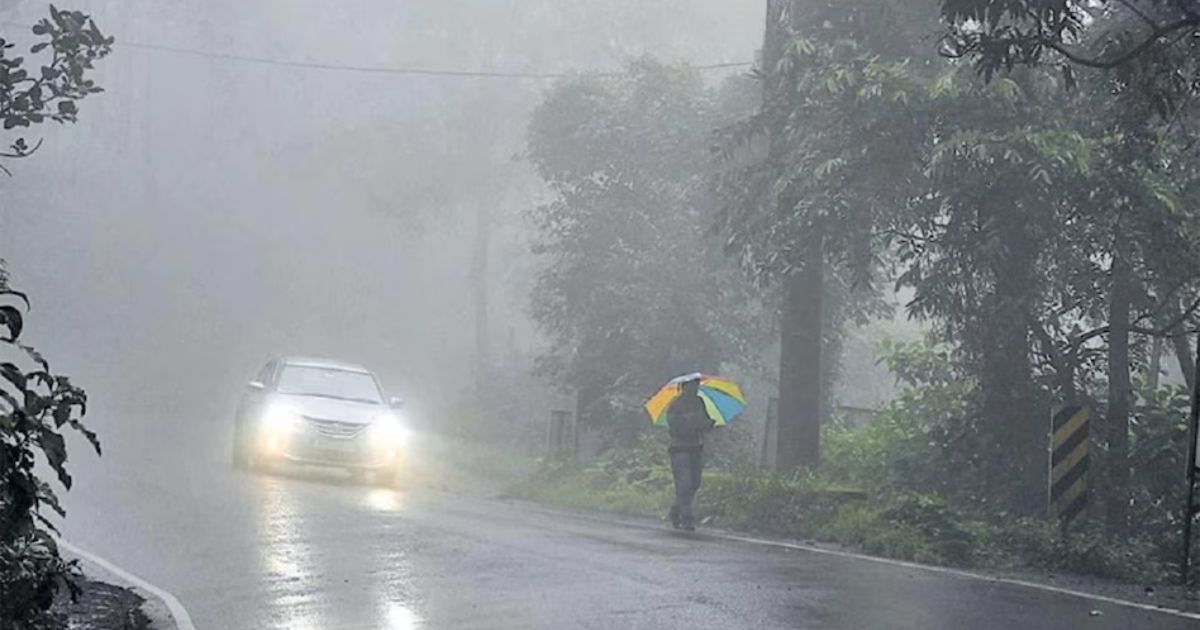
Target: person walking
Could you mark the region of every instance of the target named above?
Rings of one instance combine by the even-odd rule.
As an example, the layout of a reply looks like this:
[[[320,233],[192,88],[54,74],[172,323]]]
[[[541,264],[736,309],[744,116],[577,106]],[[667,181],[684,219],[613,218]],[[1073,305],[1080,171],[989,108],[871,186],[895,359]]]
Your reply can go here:
[[[694,497],[701,484],[703,461],[703,444],[705,435],[715,427],[716,423],[709,416],[705,405],[699,394],[700,378],[679,383],[680,395],[671,403],[667,411],[670,445],[668,450],[675,487],[675,497],[669,512],[669,518],[674,528],[694,532],[695,522],[693,507]]]

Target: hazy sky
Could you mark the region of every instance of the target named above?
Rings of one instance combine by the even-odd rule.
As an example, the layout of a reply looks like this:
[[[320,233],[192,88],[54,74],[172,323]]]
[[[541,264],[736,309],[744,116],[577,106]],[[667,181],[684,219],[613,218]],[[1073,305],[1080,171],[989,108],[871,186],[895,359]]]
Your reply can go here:
[[[537,201],[540,190],[518,157],[528,113],[548,83],[543,81],[400,76],[283,67],[200,57],[132,46],[148,44],[240,55],[333,64],[532,72],[613,69],[644,53],[699,63],[752,60],[761,37],[762,3],[742,0],[357,0],[333,2],[326,0],[94,0],[61,4],[90,11],[119,44],[95,77],[108,92],[83,103],[79,125],[39,130],[47,145],[36,157],[10,165],[16,176],[1,182],[0,246],[17,286],[30,292],[35,304],[28,336],[60,369],[76,375],[102,405],[142,407],[208,400],[220,411],[267,355],[283,352],[337,355],[371,364],[408,397],[443,403],[457,395],[457,381],[469,375],[472,327],[467,287],[473,210],[488,202],[498,220],[493,279],[495,336],[505,343],[512,329],[520,346],[534,343],[522,314],[528,259],[521,238],[520,210]],[[30,23],[44,8],[43,2],[6,0],[0,6],[5,22]],[[6,38],[22,30],[5,23]]]

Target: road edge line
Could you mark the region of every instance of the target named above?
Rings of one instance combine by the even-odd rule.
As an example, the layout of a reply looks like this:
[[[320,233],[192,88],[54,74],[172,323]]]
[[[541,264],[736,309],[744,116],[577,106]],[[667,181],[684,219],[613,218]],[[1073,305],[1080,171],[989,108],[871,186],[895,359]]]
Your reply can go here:
[[[178,630],[196,630],[189,614],[177,597],[165,589],[160,588],[105,559],[68,542],[60,539],[57,543],[73,554],[81,557],[97,565],[121,579],[161,600],[170,614]]]
[[[868,555],[859,553],[818,547],[809,545],[719,533],[702,533],[706,536],[732,541],[787,549],[871,562],[912,569],[962,578],[1021,587],[1107,603],[1114,605],[1161,613],[1194,620],[1200,620],[1200,613],[1195,613],[1175,608],[1144,603],[1063,587],[1026,580],[989,575],[975,572]]]
[[[1014,578],[990,575],[959,569],[923,564],[854,552],[820,547],[806,544],[759,538],[718,531],[701,531],[694,534],[699,537],[813,553],[917,570],[967,579],[1008,585],[1054,593],[1193,620],[1200,620],[1200,614],[1175,608],[1144,603],[1063,587]],[[522,503],[540,510],[611,524],[656,531],[662,528],[632,519],[614,518],[608,515],[587,510],[563,510],[537,503],[518,499],[510,502]]]

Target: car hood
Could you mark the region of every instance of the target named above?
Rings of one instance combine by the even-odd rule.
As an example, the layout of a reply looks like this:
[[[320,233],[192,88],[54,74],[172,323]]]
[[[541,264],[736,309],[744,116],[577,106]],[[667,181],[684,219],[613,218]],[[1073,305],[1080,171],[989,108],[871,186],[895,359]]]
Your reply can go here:
[[[368,424],[388,410],[384,405],[309,396],[285,395],[280,394],[278,399],[303,416],[313,418],[358,424]]]

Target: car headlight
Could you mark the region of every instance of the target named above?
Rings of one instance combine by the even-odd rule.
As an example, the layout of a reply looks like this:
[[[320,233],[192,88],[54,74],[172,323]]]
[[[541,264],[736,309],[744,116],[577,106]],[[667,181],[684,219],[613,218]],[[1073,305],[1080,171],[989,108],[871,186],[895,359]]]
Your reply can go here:
[[[272,431],[284,433],[290,433],[294,432],[300,428],[302,420],[298,412],[290,406],[280,403],[275,403],[268,406],[262,418],[262,423],[265,428]]]
[[[409,435],[400,418],[395,413],[382,413],[371,422],[370,433],[373,444],[382,447],[406,446]]]

